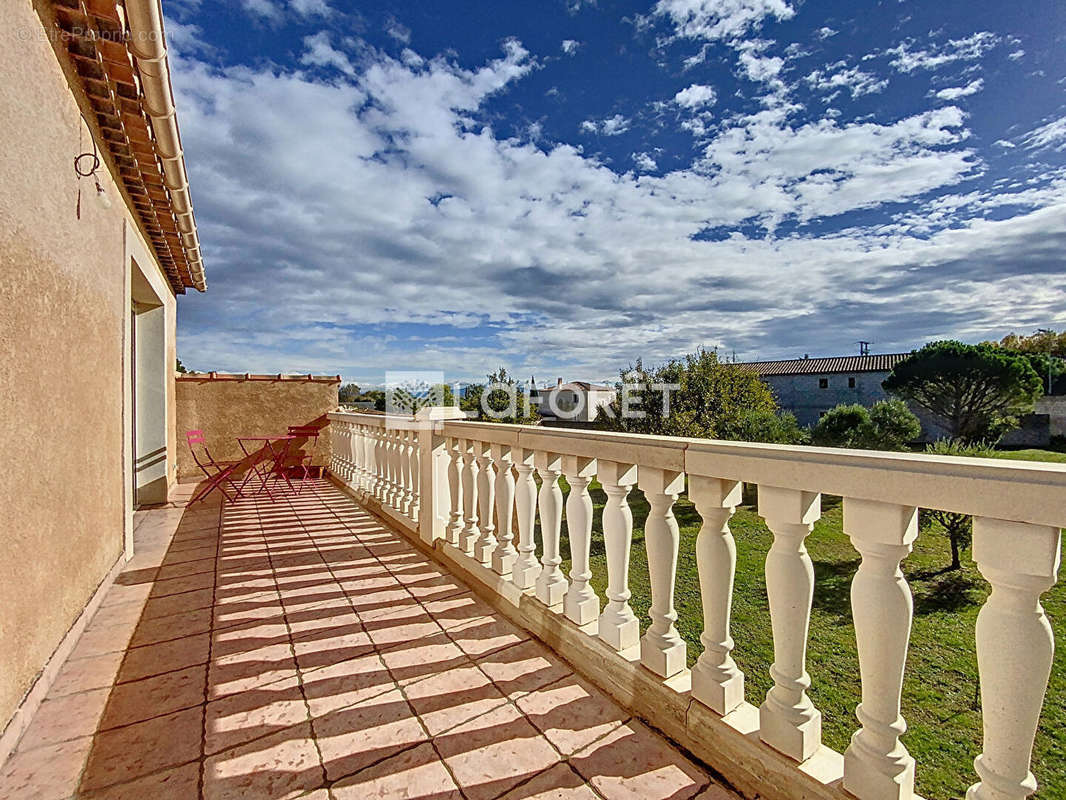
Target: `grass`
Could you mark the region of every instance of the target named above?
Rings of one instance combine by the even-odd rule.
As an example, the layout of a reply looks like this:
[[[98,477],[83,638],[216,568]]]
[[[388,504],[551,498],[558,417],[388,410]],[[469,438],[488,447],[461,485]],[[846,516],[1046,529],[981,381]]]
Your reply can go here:
[[[914,617],[903,696],[903,713],[909,729],[902,739],[917,763],[917,791],[930,800],[962,798],[967,787],[977,779],[972,764],[981,747],[982,731],[973,627],[989,588],[967,556],[960,571],[944,571],[951,557],[946,536],[935,528],[923,530],[903,567],[914,596]],[[853,714],[860,697],[859,670],[850,605],[850,585],[860,558],[841,529],[841,498],[823,496],[823,515],[806,542],[817,573],[806,663],[813,682],[809,695],[823,714],[823,742],[842,753],[858,725]],[[732,625],[736,661],[745,674],[747,701],[759,705],[770,686],[769,668],[774,656],[763,568],[772,536],[751,504],[740,507],[730,523],[738,549]],[[1066,655],[1060,646],[1057,651],[1033,758],[1041,799],[1066,797]],[[702,521],[690,500],[683,494],[673,508],[681,531],[675,599],[678,630],[687,643],[690,666],[701,652],[702,611],[694,545]],[[635,524],[630,565],[631,605],[646,629],[651,598],[643,530],[649,506],[636,488],[629,497]],[[595,508],[591,553],[592,583],[603,605],[607,576],[601,521],[605,495],[595,482],[590,488]],[[1059,584],[1044,596],[1044,605],[1059,641],[1065,641],[1066,586]],[[570,556],[564,524],[561,555]],[[563,568],[569,574],[570,562],[564,559]]]
[[[1066,463],[1066,452],[1055,451],[1039,449],[1022,449],[1018,450],[1002,450],[993,452],[993,457],[1005,459],[1009,459],[1031,461],[1042,461]]]

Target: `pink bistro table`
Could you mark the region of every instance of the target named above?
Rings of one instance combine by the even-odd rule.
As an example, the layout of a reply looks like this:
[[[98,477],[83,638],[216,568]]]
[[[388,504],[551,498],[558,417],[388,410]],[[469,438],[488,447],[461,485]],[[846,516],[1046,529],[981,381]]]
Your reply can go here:
[[[269,482],[272,475],[276,479],[280,476],[295,494],[295,490],[284,468],[284,462],[288,456],[292,440],[300,438],[292,435],[268,435],[264,436],[240,436],[236,438],[245,456],[259,455],[251,463],[240,488],[243,489],[254,473],[262,482],[255,494],[266,492],[272,501],[276,500],[269,487]],[[250,452],[248,444],[255,444],[259,446]],[[268,459],[271,463],[268,467],[261,467]]]

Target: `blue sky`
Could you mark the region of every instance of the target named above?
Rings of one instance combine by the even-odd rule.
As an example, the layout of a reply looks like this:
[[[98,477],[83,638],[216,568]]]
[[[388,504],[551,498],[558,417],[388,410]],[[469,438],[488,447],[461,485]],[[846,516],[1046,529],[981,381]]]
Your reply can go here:
[[[1066,324],[1066,10],[1062,2],[796,2],[792,0],[718,0],[348,3],[338,0],[167,0],[164,5],[183,138],[210,289],[179,301],[179,356],[198,370],[337,373],[366,384],[382,382],[386,370],[443,370],[450,381],[478,377],[502,364],[521,376],[604,379],[639,357],[651,364],[705,345],[746,360],[852,353],[862,338],[877,352],[904,350],[941,336],[976,340]]]

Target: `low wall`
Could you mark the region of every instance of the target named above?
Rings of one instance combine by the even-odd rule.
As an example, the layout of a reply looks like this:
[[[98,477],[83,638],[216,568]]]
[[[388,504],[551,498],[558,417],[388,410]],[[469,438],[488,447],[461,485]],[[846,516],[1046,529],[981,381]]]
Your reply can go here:
[[[216,373],[178,374],[176,381],[178,480],[196,480],[203,476],[193,459],[185,439],[186,431],[198,429],[203,431],[212,456],[218,461],[235,461],[244,457],[236,437],[281,434],[294,425],[328,426],[327,413],[337,409],[340,376],[237,375]],[[312,463],[318,465],[328,464],[331,452],[330,436],[319,436]],[[307,443],[303,452],[311,452]]]

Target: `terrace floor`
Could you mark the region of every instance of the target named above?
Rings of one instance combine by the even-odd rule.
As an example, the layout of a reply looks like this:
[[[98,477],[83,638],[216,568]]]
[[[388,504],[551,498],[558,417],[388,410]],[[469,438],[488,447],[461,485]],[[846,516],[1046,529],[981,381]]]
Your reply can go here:
[[[186,507],[181,502],[136,514],[136,554],[109,591],[10,759],[0,769],[0,798],[51,800],[70,798],[140,800],[326,798],[611,798],[727,800],[736,797],[665,740],[579,677],[554,653],[494,612],[456,579],[326,481],[297,497]]]

